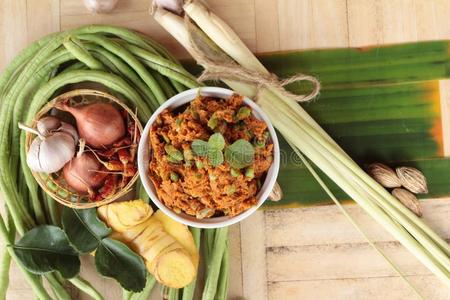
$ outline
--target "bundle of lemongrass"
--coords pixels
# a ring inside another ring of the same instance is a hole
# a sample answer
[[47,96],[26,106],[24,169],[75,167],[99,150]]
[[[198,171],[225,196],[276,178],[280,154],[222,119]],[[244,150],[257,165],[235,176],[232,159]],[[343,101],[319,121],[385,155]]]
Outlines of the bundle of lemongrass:
[[[250,72],[258,72],[264,77],[270,74],[227,24],[202,4],[195,0],[185,2],[180,10],[168,10],[164,8],[164,1],[158,1],[153,17],[188,50],[194,58],[216,77],[222,80],[234,90],[249,97],[254,97],[258,90],[257,102],[269,117],[274,125],[292,146],[297,153],[303,153],[318,167],[335,182],[370,215],[398,240],[441,280],[450,287],[450,246],[419,218],[406,208],[359,167],[303,109],[294,99],[281,91],[279,86],[267,84],[257,89],[257,85],[236,74],[220,74],[223,65],[235,64]],[[194,24],[185,21],[181,14],[185,14]],[[210,64],[216,62],[217,68]],[[181,11],[180,15],[173,11]]]

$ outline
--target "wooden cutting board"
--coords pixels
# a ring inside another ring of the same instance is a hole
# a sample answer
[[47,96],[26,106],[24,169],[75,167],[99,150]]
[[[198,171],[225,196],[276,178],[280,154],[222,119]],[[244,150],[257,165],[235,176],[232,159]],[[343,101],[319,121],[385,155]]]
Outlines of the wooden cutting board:
[[[232,252],[231,267],[230,299],[295,299],[414,299],[414,295],[408,287],[368,245],[334,206],[260,211],[243,223],[232,227],[230,239]],[[450,2],[441,0],[208,0],[209,5],[233,27],[252,50],[258,53],[283,50],[336,47],[353,47],[435,39],[450,39]],[[184,50],[153,21],[148,12],[150,0],[120,0],[115,12],[108,15],[90,15],[83,6],[81,0],[0,0],[0,72],[19,51],[32,41],[48,33],[94,23],[105,23],[123,26],[144,32],[163,44],[179,57],[186,57]],[[423,293],[428,299],[450,299],[450,290],[444,286],[387,233],[355,206],[348,205],[349,211],[374,240],[400,267],[407,276]],[[424,202],[424,217],[436,231],[444,237],[450,240],[450,199],[437,199]],[[83,270],[84,276],[105,293],[106,299],[121,299],[120,289],[110,280],[99,277],[87,263]],[[13,268],[10,275],[11,284],[7,299],[34,299],[30,290],[17,268]],[[450,155],[450,116],[448,108],[450,101],[450,88],[449,82],[441,81],[441,96],[446,154]],[[157,290],[151,299],[160,298]],[[87,299],[81,295],[75,295],[80,299]]]

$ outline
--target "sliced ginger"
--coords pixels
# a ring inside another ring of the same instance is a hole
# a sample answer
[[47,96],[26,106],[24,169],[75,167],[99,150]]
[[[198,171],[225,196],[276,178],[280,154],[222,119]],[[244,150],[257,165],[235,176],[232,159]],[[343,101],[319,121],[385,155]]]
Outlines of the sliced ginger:
[[196,274],[196,267],[193,262],[191,256],[183,249],[179,249],[172,251],[168,252],[158,258],[158,262],[156,264],[154,275],[157,280],[167,286],[173,288],[181,288],[189,284],[195,278]]
[[187,226],[172,219],[160,210],[159,210],[151,217],[160,221],[163,225],[165,231],[176,239],[186,250],[192,257],[194,262],[195,266],[197,266],[199,261],[199,253],[194,241],[192,234],[189,230]]
[[147,203],[142,200],[133,200],[131,201],[117,202],[113,203],[103,206],[99,207],[98,211],[101,219],[102,218],[114,231],[123,232],[147,220],[153,213],[153,209]]
[[171,219],[160,211],[157,211],[154,215],[152,208],[145,202],[141,200],[132,200],[134,201],[119,202],[106,205],[98,208],[99,217],[114,230],[110,237],[123,242],[144,258],[147,268],[155,277],[159,282],[167,286],[175,288],[180,288],[186,286],[196,277],[199,258],[198,251],[188,227]]

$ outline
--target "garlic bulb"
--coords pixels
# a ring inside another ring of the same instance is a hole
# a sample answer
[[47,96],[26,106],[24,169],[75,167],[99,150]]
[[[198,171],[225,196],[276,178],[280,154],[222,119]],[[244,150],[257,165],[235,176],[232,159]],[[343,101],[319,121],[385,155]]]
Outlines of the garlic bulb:
[[73,158],[75,154],[75,144],[71,135],[63,132],[56,132],[42,139],[38,137],[33,140],[27,155],[27,163],[31,170],[36,172],[53,173],[58,171],[63,168],[65,164]]
[[20,123],[19,124],[19,128],[37,135],[31,144],[27,156],[27,163],[31,170],[36,172],[51,173],[57,172],[64,167],[64,165],[74,157],[76,145],[78,142],[78,134],[75,128],[71,125],[61,121],[57,118],[49,116],[41,119],[36,124],[37,130],[28,127]]
[[113,10],[117,4],[118,0],[83,0],[83,2],[85,6],[90,12],[95,14],[100,13],[107,13]]

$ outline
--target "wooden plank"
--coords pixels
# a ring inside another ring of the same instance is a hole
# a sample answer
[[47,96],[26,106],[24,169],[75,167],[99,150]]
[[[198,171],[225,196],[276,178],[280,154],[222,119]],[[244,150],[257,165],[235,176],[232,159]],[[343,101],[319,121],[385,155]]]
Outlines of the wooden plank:
[[264,224],[264,214],[262,211],[258,211],[245,220],[241,222],[241,236],[245,238],[241,239],[242,270],[243,284],[243,297],[247,299],[267,299],[267,286],[266,257],[265,235]]
[[256,42],[256,52],[260,53],[265,52],[275,51],[280,49],[280,44],[279,23],[278,2],[270,0],[255,0],[255,27],[256,34],[255,38]]
[[[383,277],[381,278],[366,278],[350,279],[326,280],[276,282],[269,282],[269,299],[298,300],[296,299],[309,300],[325,299],[342,300],[346,300],[350,299],[355,300],[387,300],[418,299],[416,294],[411,290],[401,278],[397,277]],[[424,296],[427,300],[444,300],[450,298],[450,291],[446,286],[437,281],[435,277],[431,275],[425,276],[410,276],[408,277]]]
[[280,38],[280,50],[316,48],[344,47],[348,46],[348,34],[346,0],[336,0],[332,1],[324,0],[284,0],[278,2],[278,14]]
[[1,1],[0,4],[0,73],[17,54],[21,50],[27,45],[27,31],[26,0],[17,0],[13,1]]
[[229,227],[229,241],[230,259],[229,266],[230,264],[229,275],[229,288],[228,299],[237,299],[243,295],[243,287],[242,268],[241,245],[241,228],[240,224],[236,224]]
[[50,33],[55,32],[60,30],[60,0],[27,0],[27,36],[28,44]]
[[441,80],[440,83],[440,93],[441,97],[440,102],[441,106],[442,124],[442,128],[443,132],[442,132],[444,148],[444,156],[450,156],[450,80]]
[[[327,245],[293,246],[287,246],[267,248],[267,265],[268,281],[323,280],[345,278],[368,278],[375,277],[396,276],[396,274],[389,264],[366,243],[356,244],[358,243],[336,244],[331,243]],[[382,251],[395,262],[406,275],[429,275],[430,273],[419,261],[402,246],[397,242],[383,242],[377,244]]]
[[[361,235],[349,222],[335,205],[327,206],[273,210],[266,210],[266,243],[268,247],[297,246],[357,243],[365,243],[365,239]],[[441,236],[445,238],[450,238],[450,220],[448,217],[450,213],[450,199],[432,199],[421,202],[424,213],[423,219]],[[380,242],[385,242],[394,241],[394,238],[372,219],[363,209],[356,205],[350,204],[344,206],[351,216],[373,241]]]

